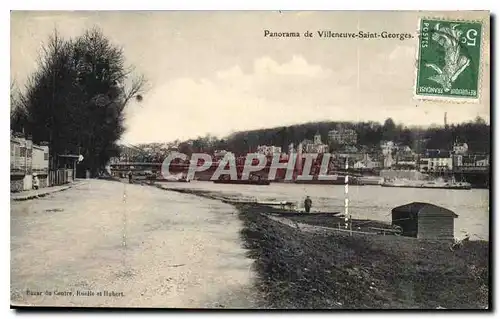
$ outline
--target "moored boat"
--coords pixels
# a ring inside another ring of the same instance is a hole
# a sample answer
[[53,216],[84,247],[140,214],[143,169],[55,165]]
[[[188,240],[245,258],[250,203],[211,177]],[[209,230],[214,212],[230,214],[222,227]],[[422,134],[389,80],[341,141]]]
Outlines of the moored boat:
[[457,182],[453,179],[449,181],[446,181],[442,179],[430,180],[432,181],[424,180],[418,180],[396,179],[392,179],[394,180],[385,181],[380,185],[383,187],[389,187],[412,188],[416,188],[439,189],[447,189],[466,190],[471,189],[471,184],[466,182]]
[[186,182],[190,182],[190,181],[185,174],[175,175],[170,175],[166,177],[164,177],[158,174],[149,175],[147,179],[158,182],[180,182],[184,183]]
[[[297,184],[301,184],[324,185],[346,185],[345,176],[339,175],[328,175],[329,179],[319,179],[318,176],[314,176],[312,180],[307,180],[295,179],[293,182]],[[349,177],[347,183],[347,184],[352,185],[363,185],[360,181],[358,177],[350,176]]]
[[358,181],[360,185],[380,185],[382,184],[384,180],[382,177],[378,176],[361,176],[363,177],[358,177]]
[[251,185],[270,185],[270,181],[267,179],[262,178],[260,175],[255,174],[251,174],[248,179],[232,179],[228,176],[226,175],[221,176],[216,180],[212,181],[215,183],[220,184],[230,184]]
[[254,185],[270,185],[270,181],[268,180],[230,180],[218,179],[220,180],[215,180],[214,183],[221,184],[235,184]]
[[422,185],[422,188],[427,188],[448,189],[461,189],[466,190],[471,189],[471,184],[466,182],[454,182],[456,181],[448,182],[439,182],[429,181],[431,182],[427,182]]

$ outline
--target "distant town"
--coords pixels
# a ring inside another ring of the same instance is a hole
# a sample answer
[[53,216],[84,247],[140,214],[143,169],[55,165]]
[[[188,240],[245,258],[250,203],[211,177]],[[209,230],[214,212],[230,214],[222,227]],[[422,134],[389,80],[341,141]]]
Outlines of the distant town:
[[[341,171],[345,169],[346,163],[350,171],[360,173],[364,175],[375,175],[385,177],[402,177],[419,178],[417,174],[426,174],[436,176],[447,176],[454,175],[458,179],[470,182],[477,187],[489,187],[489,153],[474,151],[468,142],[456,140],[448,147],[436,148],[424,147],[430,144],[426,134],[422,134],[422,138],[414,139],[411,145],[405,144],[397,136],[392,140],[381,139],[378,145],[372,145],[361,144],[359,134],[350,124],[335,124],[334,129],[327,130],[326,140],[319,131],[309,138],[305,138],[296,143],[289,143],[286,147],[274,144],[262,144],[250,145],[248,132],[239,134],[246,134],[242,141],[230,143],[229,139],[237,140],[242,138],[234,136],[225,141],[209,136],[202,138],[182,142],[178,141],[170,143],[154,143],[135,145],[122,145],[119,156],[111,158],[111,166],[114,172],[122,172],[126,170],[155,170],[154,166],[146,168],[138,163],[161,163],[163,159],[174,152],[178,152],[190,155],[195,152],[204,152],[210,154],[215,164],[229,154],[234,156],[239,166],[244,163],[245,155],[249,153],[257,153],[265,155],[269,160],[269,164],[275,155],[280,153],[280,160],[286,161],[291,154],[302,153],[308,153],[319,154],[313,164],[312,174],[318,173],[323,154],[327,153],[331,155],[329,167],[330,171]],[[445,127],[441,128],[442,132],[437,132],[438,136],[445,135],[450,129],[445,122]],[[478,119],[474,125],[486,125]],[[382,127],[393,125],[391,120]],[[248,151],[241,151],[241,144],[244,148],[248,147]],[[228,148],[217,147],[225,144]],[[240,151],[235,150],[240,146]]]

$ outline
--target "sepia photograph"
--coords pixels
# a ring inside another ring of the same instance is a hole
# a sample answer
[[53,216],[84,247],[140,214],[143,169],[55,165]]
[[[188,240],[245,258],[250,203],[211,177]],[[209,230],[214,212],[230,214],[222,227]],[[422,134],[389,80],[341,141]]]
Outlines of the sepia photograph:
[[490,11],[278,11],[10,11],[10,308],[18,309],[37,307],[90,308],[209,309],[434,310],[491,310],[490,192],[491,188]]

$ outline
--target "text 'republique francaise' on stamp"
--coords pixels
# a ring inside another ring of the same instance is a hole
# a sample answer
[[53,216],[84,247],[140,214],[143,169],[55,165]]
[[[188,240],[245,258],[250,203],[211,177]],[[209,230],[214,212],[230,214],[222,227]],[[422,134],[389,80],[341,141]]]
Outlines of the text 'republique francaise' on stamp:
[[414,94],[416,99],[423,100],[447,100],[455,102],[469,102],[474,103],[479,101],[480,95],[481,58],[482,52],[481,48],[482,42],[482,23],[478,21],[457,21],[427,18],[422,18],[419,22],[419,32],[418,53],[416,67],[416,82]]

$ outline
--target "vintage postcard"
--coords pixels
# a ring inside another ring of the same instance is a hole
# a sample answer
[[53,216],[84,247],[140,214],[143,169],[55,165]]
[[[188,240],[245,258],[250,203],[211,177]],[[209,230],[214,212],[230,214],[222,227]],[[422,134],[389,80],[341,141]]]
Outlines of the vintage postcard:
[[486,11],[85,11],[12,11],[11,16],[10,171],[10,307],[194,308],[203,309],[414,309],[491,309],[490,288],[490,13]]

